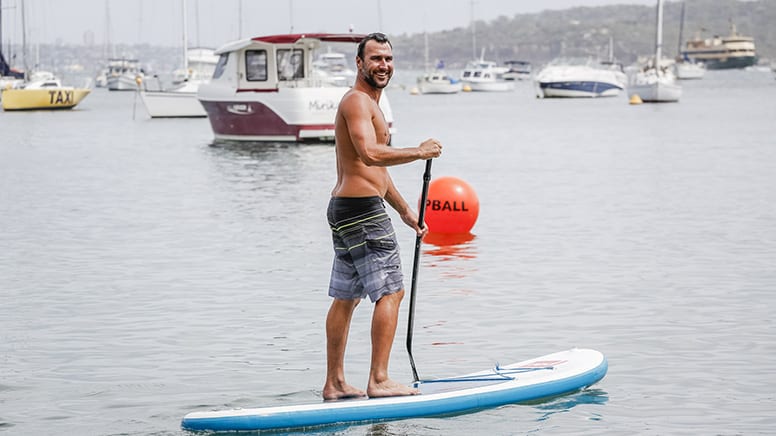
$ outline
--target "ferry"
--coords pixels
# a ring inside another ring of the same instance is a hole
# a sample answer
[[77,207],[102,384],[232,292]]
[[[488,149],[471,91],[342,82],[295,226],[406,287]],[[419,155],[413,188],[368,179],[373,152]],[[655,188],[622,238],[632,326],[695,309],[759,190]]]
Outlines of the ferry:
[[754,38],[738,34],[735,24],[731,23],[730,30],[730,35],[722,37],[718,36],[707,39],[702,39],[698,36],[686,42],[685,50],[681,53],[683,58],[705,64],[707,69],[733,69],[749,67],[757,63],[757,58]]

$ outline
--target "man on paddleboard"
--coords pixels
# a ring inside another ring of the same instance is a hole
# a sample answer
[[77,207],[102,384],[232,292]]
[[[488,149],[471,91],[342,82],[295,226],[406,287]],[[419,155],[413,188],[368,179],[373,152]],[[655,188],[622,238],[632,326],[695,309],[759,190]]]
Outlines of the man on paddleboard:
[[[418,390],[392,380],[388,377],[388,363],[397,325],[399,308],[404,292],[401,262],[394,230],[385,208],[385,201],[397,211],[403,221],[421,236],[427,232],[427,228],[418,226],[418,216],[397,190],[386,167],[439,157],[442,149],[440,142],[430,138],[417,147],[395,148],[390,146],[389,127],[378,105],[382,90],[388,85],[393,73],[392,45],[383,33],[372,33],[359,42],[356,60],[357,74],[354,86],[342,97],[335,120],[335,144],[337,168],[337,179],[326,215],[332,232],[335,255],[328,294],[333,298],[326,320],[327,352],[327,375],[322,395],[326,400],[365,396],[380,397],[418,394]],[[371,332],[372,348],[370,372],[366,393],[346,382],[344,374],[344,356],[350,324],[355,307],[367,295],[374,304]]]

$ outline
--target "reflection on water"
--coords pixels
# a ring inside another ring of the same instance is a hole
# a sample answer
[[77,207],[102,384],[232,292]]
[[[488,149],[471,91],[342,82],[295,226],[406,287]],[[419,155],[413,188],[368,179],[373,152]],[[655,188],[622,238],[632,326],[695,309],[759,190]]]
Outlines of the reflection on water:
[[[535,407],[539,414],[536,422],[546,421],[555,415],[569,412],[575,407],[583,405],[605,405],[609,400],[609,395],[605,390],[594,388],[584,390],[571,395],[556,397]],[[587,418],[593,421],[600,421],[602,414],[593,412],[587,409],[590,414]]]
[[474,239],[475,235],[468,233],[438,233],[430,232],[423,239],[423,243],[434,245],[435,247],[424,251],[424,253],[439,257],[443,259],[448,258],[473,259],[477,256],[474,245],[468,243]]
[[[559,413],[564,413],[579,405],[603,405],[607,403],[609,399],[607,392],[601,389],[594,388],[581,391],[575,394],[556,397],[535,406],[538,411],[542,412],[537,421],[544,421],[548,419],[553,415]],[[593,414],[596,416],[589,418],[595,420],[601,420],[600,414]]]
[[476,271],[473,265],[466,261],[473,260],[477,257],[477,246],[473,243],[475,235],[468,233],[437,233],[431,232],[426,235],[423,240],[427,244],[434,246],[424,250],[424,254],[433,256],[428,262],[427,266],[431,268],[439,268],[440,277],[447,279],[460,279],[469,276]]

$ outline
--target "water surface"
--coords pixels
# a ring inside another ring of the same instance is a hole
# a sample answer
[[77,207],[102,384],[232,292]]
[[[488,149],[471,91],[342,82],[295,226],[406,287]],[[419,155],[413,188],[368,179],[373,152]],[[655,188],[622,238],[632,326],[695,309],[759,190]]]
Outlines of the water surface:
[[[772,123],[776,116],[776,82],[770,74],[743,71],[710,71],[702,81],[687,82],[679,104],[628,106],[625,96],[592,100],[536,100],[528,82],[512,93],[413,96],[398,87],[389,91],[397,126],[395,146],[413,146],[431,135],[443,141],[445,155],[434,162],[433,177],[446,175],[464,178],[478,193],[481,211],[470,240],[455,246],[424,245],[420,269],[413,352],[421,377],[451,376],[575,347],[597,348],[609,357],[609,375],[590,390],[531,405],[516,405],[456,417],[423,419],[323,430],[321,434],[768,434],[776,428],[773,359],[776,349],[773,309],[776,305],[776,152]],[[335,174],[333,146],[320,144],[247,146],[213,145],[208,120],[149,120],[138,103],[133,121],[134,94],[96,90],[75,111],[0,113],[0,432],[11,434],[180,435],[180,418],[189,411],[318,401],[324,376],[324,324],[331,253],[325,210]],[[345,369],[352,384],[364,385],[368,373],[370,304],[361,304],[353,321]],[[410,203],[420,197],[422,162],[391,169],[395,182]],[[410,382],[412,377],[404,346],[406,303],[390,365],[393,377]],[[414,236],[393,213],[409,278]],[[394,81],[410,85],[415,78],[406,72]]]

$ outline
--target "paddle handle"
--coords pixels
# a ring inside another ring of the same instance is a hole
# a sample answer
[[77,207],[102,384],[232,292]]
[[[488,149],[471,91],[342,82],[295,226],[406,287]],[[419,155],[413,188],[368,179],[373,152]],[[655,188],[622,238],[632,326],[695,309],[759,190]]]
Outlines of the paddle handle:
[[[412,353],[412,343],[417,281],[417,275],[419,267],[420,250],[422,243],[422,238],[419,234],[416,238],[412,273],[407,334],[406,345],[415,383],[419,378]],[[423,176],[423,184],[418,216],[418,226],[422,229],[424,226],[424,219],[429,185],[431,177],[431,171],[432,159],[426,160],[425,170]]]
[[423,185],[421,197],[421,203],[419,207],[418,223],[419,227],[424,228],[424,220],[426,209],[426,203],[428,195],[428,190],[430,182],[431,176],[431,171],[432,159],[426,160],[425,170],[423,176]]

